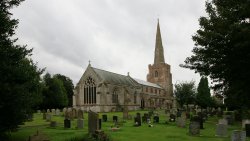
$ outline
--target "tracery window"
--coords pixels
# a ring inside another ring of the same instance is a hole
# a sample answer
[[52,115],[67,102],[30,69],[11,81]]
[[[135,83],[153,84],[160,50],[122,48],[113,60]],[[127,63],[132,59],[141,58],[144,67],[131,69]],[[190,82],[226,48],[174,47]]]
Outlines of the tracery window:
[[113,93],[112,94],[112,103],[118,103],[118,93],[117,89],[114,89]]
[[93,79],[90,77],[89,76],[85,82],[84,87],[84,104],[95,104],[96,102],[96,87],[94,79]]

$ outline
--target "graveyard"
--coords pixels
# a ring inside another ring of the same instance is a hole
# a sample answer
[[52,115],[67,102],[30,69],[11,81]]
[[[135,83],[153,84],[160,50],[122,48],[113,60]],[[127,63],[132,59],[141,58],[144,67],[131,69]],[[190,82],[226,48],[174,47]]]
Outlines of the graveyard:
[[[123,120],[123,113],[121,112],[98,113],[97,118],[101,119],[101,123],[93,123],[94,117],[91,117],[92,121],[88,119],[88,113],[84,111],[82,118],[83,118],[83,122],[81,127],[78,126],[79,122],[77,118],[69,118],[70,125],[65,125],[64,121],[66,116],[61,112],[56,114],[52,114],[48,117],[46,116],[44,120],[43,113],[35,113],[31,121],[27,121],[24,125],[21,125],[17,132],[12,132],[11,137],[11,141],[21,141],[32,140],[30,136],[38,134],[45,138],[44,140],[57,141],[79,141],[84,139],[82,138],[88,138],[89,128],[89,124],[91,124],[91,130],[95,130],[96,124],[98,124],[98,130],[104,132],[109,138],[109,140],[116,141],[139,141],[137,140],[150,141],[154,140],[161,141],[169,140],[180,141],[186,140],[199,141],[227,141],[231,140],[231,135],[234,130],[242,130],[242,126],[241,122],[233,121],[232,124],[220,117],[214,116],[210,116],[204,121],[203,125],[204,129],[200,129],[198,134],[190,135],[190,121],[183,113],[180,118],[175,118],[172,122],[169,114],[166,114],[164,110],[159,110],[151,111],[141,110],[139,111],[132,111],[128,113],[129,115],[127,120]],[[217,124],[221,125],[228,124],[226,129],[218,129]],[[149,117],[150,114],[152,114],[150,120],[149,118],[145,119],[145,115]],[[250,137],[245,137],[246,141],[250,141]],[[227,122],[229,123],[222,123]]]

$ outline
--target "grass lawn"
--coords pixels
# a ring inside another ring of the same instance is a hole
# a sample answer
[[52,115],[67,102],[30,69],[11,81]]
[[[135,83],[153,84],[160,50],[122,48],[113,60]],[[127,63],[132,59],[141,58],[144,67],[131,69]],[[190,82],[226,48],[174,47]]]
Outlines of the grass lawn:
[[[230,141],[230,137],[232,130],[237,130],[241,129],[241,124],[236,122],[233,126],[229,126],[228,131],[228,137],[216,137],[215,132],[216,124],[218,120],[217,117],[210,117],[204,124],[204,128],[201,132],[199,136],[192,136],[188,135],[188,123],[186,124],[186,128],[177,127],[175,123],[164,124],[167,118],[163,111],[158,111],[160,118],[160,123],[155,125],[149,128],[147,124],[143,124],[139,127],[133,127],[133,120],[129,120],[125,121],[118,131],[111,131],[110,127],[113,125],[112,119],[113,115],[118,115],[118,121],[121,121],[122,113],[118,112],[104,113],[108,115],[108,122],[102,122],[102,129],[115,141],[167,141],[165,140],[172,141],[184,141],[182,140],[189,141]],[[76,120],[71,121],[71,129],[64,129],[63,124],[64,117],[60,116],[53,116],[52,119],[53,121],[57,121],[58,125],[56,128],[50,128],[49,123],[42,119],[42,114],[34,114],[34,120],[31,122],[27,122],[23,125],[21,125],[19,131],[11,133],[11,141],[26,141],[30,135],[34,134],[38,130],[43,133],[47,135],[51,141],[66,141],[72,138],[77,137],[82,137],[87,134],[88,130],[87,114],[84,114],[84,129],[76,129]],[[136,113],[136,111],[132,112],[129,112],[129,114],[134,116]],[[138,111],[142,115],[148,111]],[[99,119],[103,113],[100,113]],[[247,138],[247,141],[250,141],[250,138]]]

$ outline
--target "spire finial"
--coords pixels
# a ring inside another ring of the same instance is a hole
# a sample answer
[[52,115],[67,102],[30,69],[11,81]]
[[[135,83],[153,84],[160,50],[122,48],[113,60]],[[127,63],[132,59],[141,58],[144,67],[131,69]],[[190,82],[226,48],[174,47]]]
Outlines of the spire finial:
[[87,65],[91,66],[91,61],[89,60],[88,62],[90,63]]
[[159,17],[158,20],[157,27],[156,38],[155,49],[154,64],[156,64],[165,63],[164,54],[164,52],[162,42],[160,28],[159,21]]

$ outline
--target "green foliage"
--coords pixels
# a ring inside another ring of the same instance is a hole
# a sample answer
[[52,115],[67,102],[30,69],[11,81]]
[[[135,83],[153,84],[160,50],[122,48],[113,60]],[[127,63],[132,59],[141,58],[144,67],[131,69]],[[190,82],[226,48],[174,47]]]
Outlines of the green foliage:
[[32,109],[41,101],[41,95],[40,75],[43,70],[39,70],[29,57],[31,54],[32,50],[28,50],[25,46],[16,45],[17,40],[12,36],[15,35],[15,29],[17,28],[18,20],[14,19],[11,19],[11,13],[9,12],[11,8],[20,4],[21,0],[14,0],[10,1],[2,0],[0,3],[0,71],[0,93],[1,97],[0,102],[0,114],[1,112],[0,121],[0,136],[11,131],[15,129],[22,123],[26,120],[26,115],[32,113]]
[[52,76],[48,73],[46,73],[43,78],[43,93],[42,91],[43,97],[43,102],[40,107],[40,108],[45,109],[60,108],[65,107],[68,105],[68,101],[67,94],[62,81],[56,77],[50,77]]
[[174,93],[176,97],[177,102],[179,103],[182,108],[184,104],[194,104],[195,98],[195,92],[196,94],[195,87],[195,82],[193,81],[189,82],[184,82],[177,84],[175,84],[175,88]]
[[68,100],[68,106],[72,106],[73,105],[73,101],[72,96],[73,98],[73,92],[74,86],[72,80],[68,77],[60,74],[56,74],[54,77],[62,81],[63,83],[63,85],[66,91]]
[[193,55],[185,59],[185,64],[180,66],[194,70],[202,75],[209,76],[215,83],[214,89],[217,93],[225,95],[226,98],[225,101],[228,106],[235,109],[244,108],[250,108],[250,98],[249,94],[250,88],[248,83],[250,80],[250,71],[245,67],[250,66],[250,47],[250,21],[249,17],[250,13],[249,6],[250,8],[250,0],[213,0],[211,1],[207,1],[206,6],[206,11],[209,17],[201,17],[199,20],[200,28],[193,37],[193,41],[195,42],[195,46],[193,50]]
[[210,89],[208,85],[208,79],[205,77],[201,77],[197,90],[197,94],[196,98],[197,104],[203,108],[205,108],[212,105],[212,100],[210,92]]

